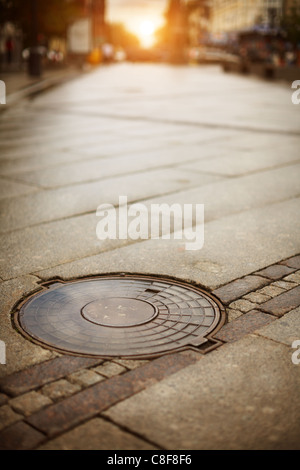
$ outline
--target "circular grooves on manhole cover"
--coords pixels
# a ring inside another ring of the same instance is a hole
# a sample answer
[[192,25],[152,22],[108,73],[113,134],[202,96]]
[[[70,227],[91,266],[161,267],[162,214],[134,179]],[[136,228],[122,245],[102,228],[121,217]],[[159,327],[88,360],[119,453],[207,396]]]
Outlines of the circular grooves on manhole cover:
[[66,282],[57,281],[52,284],[47,283],[42,291],[34,294],[20,306],[14,317],[15,323],[25,336],[37,343],[60,352],[91,357],[134,357],[155,356],[192,347],[198,347],[206,343],[224,322],[224,310],[219,301],[199,288],[173,279],[138,275],[108,275]]

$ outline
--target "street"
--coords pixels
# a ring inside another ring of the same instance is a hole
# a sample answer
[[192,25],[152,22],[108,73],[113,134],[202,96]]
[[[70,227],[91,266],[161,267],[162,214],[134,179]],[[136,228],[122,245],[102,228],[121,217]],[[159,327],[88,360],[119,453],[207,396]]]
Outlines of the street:
[[[120,63],[97,67],[45,92],[21,100],[0,113],[0,232],[1,340],[6,344],[6,365],[0,365],[0,430],[5,448],[92,449],[299,449],[300,421],[300,366],[292,362],[293,341],[300,340],[299,211],[300,105],[293,104],[291,83],[265,80],[252,76],[224,73],[219,66],[173,66],[165,64]],[[43,281],[68,280],[110,273],[136,273],[169,277],[195,284],[216,296],[226,309],[226,322],[215,337],[222,343],[217,349],[202,355],[194,350],[154,359],[94,361],[88,358],[70,357],[30,341],[17,330],[11,319],[19,301],[38,289]],[[204,205],[204,240],[201,249],[185,250],[186,239],[151,237],[150,227],[143,239],[128,236],[100,239],[97,232],[99,206],[110,204],[119,214],[119,197],[126,197],[127,205],[142,204],[150,214],[153,204]],[[109,382],[113,379],[112,388],[119,398],[98,407],[87,393],[109,393]],[[124,394],[121,380],[127,373],[139,386]],[[44,365],[33,380],[28,372]],[[164,371],[156,376],[155,360]],[[63,366],[55,366],[53,361],[65,361]]]

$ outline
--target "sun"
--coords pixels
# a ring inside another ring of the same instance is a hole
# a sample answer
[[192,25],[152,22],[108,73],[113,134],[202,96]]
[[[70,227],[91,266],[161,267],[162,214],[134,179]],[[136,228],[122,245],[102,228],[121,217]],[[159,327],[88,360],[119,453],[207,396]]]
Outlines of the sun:
[[152,36],[155,30],[155,28],[154,23],[150,20],[145,20],[141,22],[140,27],[140,32],[141,36],[147,37]]
[[155,40],[154,35],[156,28],[154,22],[150,20],[144,20],[139,24],[139,28],[138,35],[144,47],[151,47],[154,43]]

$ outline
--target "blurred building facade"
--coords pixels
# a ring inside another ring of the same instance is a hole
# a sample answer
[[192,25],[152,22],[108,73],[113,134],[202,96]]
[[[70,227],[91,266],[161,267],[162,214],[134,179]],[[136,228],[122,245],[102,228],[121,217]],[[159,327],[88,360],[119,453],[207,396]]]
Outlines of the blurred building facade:
[[106,0],[65,0],[67,1],[76,3],[79,8],[79,14],[76,15],[70,23],[68,29],[68,47],[69,57],[76,57],[83,62],[87,57],[89,61],[93,63],[97,63],[101,62],[103,57],[102,48],[106,41],[106,36],[107,36],[105,15],[106,13]]
[[254,27],[261,28],[274,28],[279,27],[285,9],[289,8],[292,4],[294,0],[283,1],[285,0],[211,0],[211,20],[210,29],[213,34],[232,33],[250,29]]
[[213,53],[220,49],[224,49],[252,62],[274,64],[279,66],[300,64],[300,0],[185,0],[188,21],[189,55],[192,60],[200,61],[208,52],[207,46],[211,55],[209,60],[213,60]]
[[[106,10],[106,0],[79,0],[81,8],[81,19],[86,18],[90,18],[91,22],[92,38],[93,45],[96,47],[101,45],[105,41],[106,31],[106,24],[105,20]],[[65,0],[68,1],[73,1],[78,3],[78,0]]]
[[89,4],[89,9],[92,19],[92,29],[93,43],[95,47],[99,47],[105,42],[106,34],[105,20],[106,6],[106,0],[86,0]]
[[283,6],[284,14],[286,15],[291,14],[294,10],[299,16],[300,12],[300,0],[284,0],[283,2]]
[[211,0],[188,0],[186,3],[187,14],[188,18],[188,28],[189,44],[191,47],[195,47],[206,42],[208,35],[210,31],[211,15]]
[[203,38],[208,34],[220,39],[225,36],[247,30],[258,29],[264,30],[280,28],[281,23],[283,18],[295,14],[300,16],[300,0],[185,0],[185,4],[188,17],[189,41],[191,45],[196,45],[202,42]]

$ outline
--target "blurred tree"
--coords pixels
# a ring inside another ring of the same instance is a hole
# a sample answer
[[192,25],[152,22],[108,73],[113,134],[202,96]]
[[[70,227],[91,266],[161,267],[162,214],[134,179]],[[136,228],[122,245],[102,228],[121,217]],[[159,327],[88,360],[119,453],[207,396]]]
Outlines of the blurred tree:
[[188,32],[187,21],[188,23],[187,13],[186,2],[182,0],[169,0],[168,8],[165,14],[166,19],[167,23],[167,28],[169,39],[169,45],[171,53],[171,61],[177,63],[182,63],[186,61],[185,54],[185,48],[188,42]]
[[164,46],[168,45],[169,41],[169,30],[167,25],[165,23],[161,28],[157,29],[155,33],[156,45],[159,46]]
[[287,34],[287,39],[295,44],[300,44],[300,14],[299,1],[295,1],[291,3],[289,10],[288,8],[282,19],[281,24],[282,28],[284,29]]
[[31,45],[32,41],[33,20],[32,13],[34,4],[36,9],[36,25],[38,34],[47,37],[52,35],[65,36],[67,25],[75,18],[79,17],[83,4],[82,0],[49,0],[45,1],[35,0],[0,0],[0,25],[7,22],[11,22],[22,29],[25,46]]
[[137,36],[130,32],[126,30],[126,29],[122,23],[112,23],[107,25],[108,35],[108,40],[114,45],[125,49],[135,47],[140,47],[140,42]]

